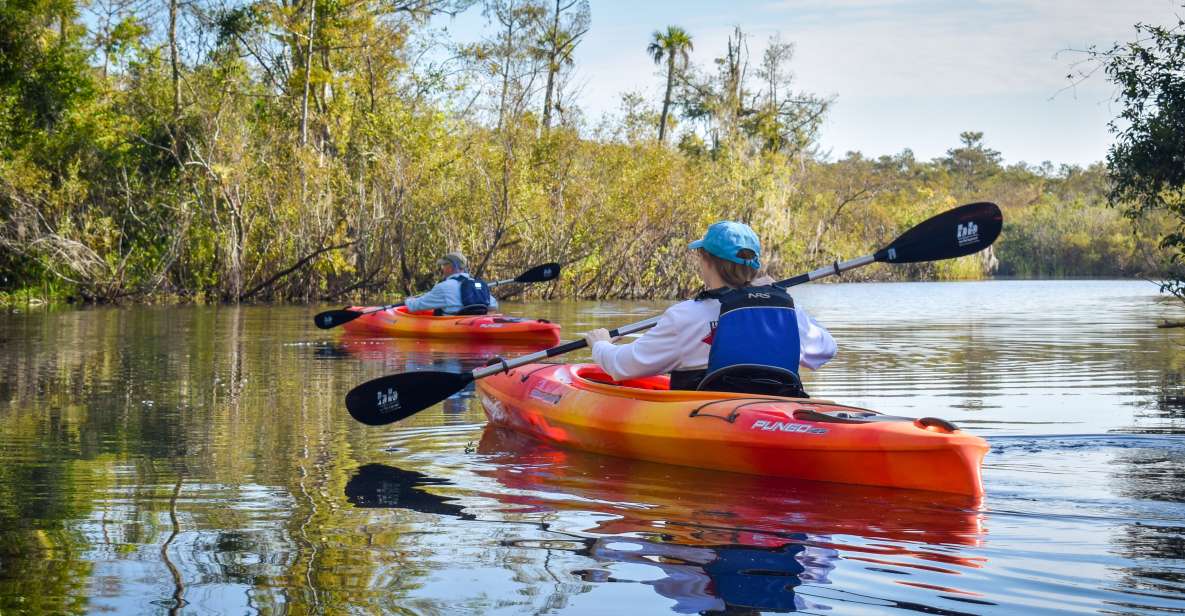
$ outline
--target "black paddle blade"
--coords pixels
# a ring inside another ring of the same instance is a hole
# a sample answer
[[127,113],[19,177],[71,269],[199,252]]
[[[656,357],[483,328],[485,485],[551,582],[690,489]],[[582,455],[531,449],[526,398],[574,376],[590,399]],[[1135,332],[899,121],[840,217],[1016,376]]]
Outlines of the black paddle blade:
[[364,314],[360,312],[342,309],[344,310],[333,310],[322,312],[314,316],[314,322],[317,327],[321,329],[330,329],[355,319]]
[[421,371],[391,375],[371,380],[356,387],[347,394],[345,401],[348,411],[356,420],[369,425],[382,425],[401,420],[442,401],[461,390],[474,380],[471,373],[457,373],[434,371]]
[[981,202],[960,206],[932,217],[908,230],[887,247],[874,254],[875,261],[893,263],[908,263],[934,261],[959,257],[979,252],[993,243],[1001,232],[1003,221],[1002,213],[996,203]]
[[558,277],[560,273],[561,267],[558,263],[548,263],[533,268],[523,273],[514,279],[517,283],[530,283],[550,281]]

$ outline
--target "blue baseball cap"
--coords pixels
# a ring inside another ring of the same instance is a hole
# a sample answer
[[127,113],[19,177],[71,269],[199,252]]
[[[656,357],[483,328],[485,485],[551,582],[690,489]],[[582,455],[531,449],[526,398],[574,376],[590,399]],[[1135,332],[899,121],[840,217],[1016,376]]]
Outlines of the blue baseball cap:
[[[760,258],[761,251],[759,238],[748,225],[742,223],[730,221],[722,221],[710,225],[703,238],[689,243],[688,248],[693,250],[702,248],[712,255],[735,263],[747,265],[755,269],[760,269]],[[741,258],[740,252],[745,249],[752,251],[754,256],[750,259]]]

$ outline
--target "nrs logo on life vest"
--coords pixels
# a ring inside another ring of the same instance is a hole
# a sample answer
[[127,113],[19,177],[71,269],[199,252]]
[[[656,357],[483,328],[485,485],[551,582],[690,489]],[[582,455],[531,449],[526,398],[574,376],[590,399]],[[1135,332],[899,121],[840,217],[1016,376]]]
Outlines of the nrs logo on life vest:
[[827,429],[815,427],[806,424],[790,422],[758,420],[751,425],[750,429],[770,432],[775,431],[781,432],[811,434],[818,435],[828,433]]
[[389,388],[385,391],[376,392],[377,396],[377,407],[380,413],[387,413],[397,411],[401,406],[399,399],[398,393],[394,388]]
[[968,222],[966,225],[958,223],[956,237],[960,247],[979,242],[977,225],[973,222]]

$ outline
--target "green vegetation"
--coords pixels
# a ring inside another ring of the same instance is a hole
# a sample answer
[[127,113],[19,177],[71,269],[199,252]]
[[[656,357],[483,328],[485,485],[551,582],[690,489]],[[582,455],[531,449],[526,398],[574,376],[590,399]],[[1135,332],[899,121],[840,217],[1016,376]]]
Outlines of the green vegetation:
[[1103,66],[1109,79],[1119,87],[1119,101],[1123,109],[1110,128],[1118,137],[1108,153],[1107,163],[1113,182],[1109,196],[1111,203],[1122,208],[1125,215],[1138,225],[1151,218],[1163,219],[1160,247],[1171,253],[1172,265],[1165,273],[1162,288],[1185,302],[1185,164],[1185,82],[1181,79],[1185,70],[1185,20],[1179,20],[1175,27],[1168,28],[1143,24],[1136,24],[1136,41],[1118,44],[1106,51],[1094,50],[1091,55]]
[[592,21],[586,1],[488,0],[489,38],[471,45],[446,40],[430,21],[437,15],[475,9],[472,0],[398,0],[380,3],[258,0],[234,3],[173,0],[159,9],[121,0],[95,0],[87,4],[26,0],[0,4],[0,295],[10,301],[48,292],[97,302],[172,296],[194,301],[333,300],[404,293],[432,282],[432,259],[444,250],[464,250],[483,274],[498,275],[551,259],[567,265],[562,282],[528,290],[552,297],[648,297],[684,295],[696,284],[684,258],[683,244],[717,218],[743,219],[760,229],[769,249],[771,270],[789,275],[839,257],[862,255],[932,213],[962,202],[991,199],[1002,205],[1009,224],[994,254],[911,269],[870,268],[860,276],[970,278],[998,273],[1027,276],[1126,276],[1161,272],[1163,258],[1154,245],[1167,223],[1146,218],[1135,232],[1107,206],[1107,182],[1104,167],[1004,166],[979,133],[965,133],[944,158],[918,162],[909,151],[873,160],[855,152],[834,158],[819,151],[817,134],[831,100],[793,89],[789,69],[794,47],[774,36],[755,59],[747,35],[738,28],[712,67],[697,67],[685,61],[693,34],[672,26],[635,45],[661,63],[662,100],[624,92],[620,114],[592,120],[581,113],[572,80],[573,54]]

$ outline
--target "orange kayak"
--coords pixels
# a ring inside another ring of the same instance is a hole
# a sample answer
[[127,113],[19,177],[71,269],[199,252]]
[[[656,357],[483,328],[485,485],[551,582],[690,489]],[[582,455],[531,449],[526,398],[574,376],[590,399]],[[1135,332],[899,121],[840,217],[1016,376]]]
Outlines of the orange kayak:
[[[349,333],[415,338],[460,339],[479,341],[498,341],[547,344],[557,344],[560,340],[560,326],[545,320],[510,317],[499,314],[491,314],[476,316],[434,316],[428,312],[409,313],[405,307],[401,306],[364,315],[344,324],[343,329]],[[350,307],[349,310],[362,311],[373,309],[369,307]]]
[[476,381],[478,394],[491,424],[508,428],[556,444],[592,452],[677,465],[769,476],[923,490],[978,496],[983,494],[979,465],[989,448],[985,441],[937,418],[908,419],[815,399],[799,399],[716,392],[669,391],[669,378],[661,375],[616,383],[596,365],[531,364]]

